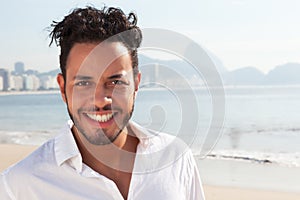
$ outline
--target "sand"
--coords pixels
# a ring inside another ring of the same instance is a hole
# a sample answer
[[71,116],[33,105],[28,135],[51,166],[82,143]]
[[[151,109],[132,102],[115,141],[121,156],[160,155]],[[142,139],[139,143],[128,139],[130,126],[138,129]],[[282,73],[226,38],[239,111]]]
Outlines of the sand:
[[[204,189],[205,195],[207,200],[255,200],[300,200],[300,193],[297,193],[265,190],[241,187],[231,187],[223,186],[209,185],[204,182]],[[23,158],[31,152],[37,148],[37,146],[21,145],[4,144],[0,144],[0,171],[2,171],[11,165],[17,162]],[[202,170],[205,171],[205,169]]]
[[206,198],[206,200],[299,200],[300,198],[300,194],[274,191],[261,190],[255,189],[235,188],[231,187],[217,186],[212,186],[204,185],[204,189]]
[[2,171],[11,165],[17,162],[28,155],[29,154],[37,148],[37,146],[23,145],[18,145],[4,144],[0,144],[0,171]]

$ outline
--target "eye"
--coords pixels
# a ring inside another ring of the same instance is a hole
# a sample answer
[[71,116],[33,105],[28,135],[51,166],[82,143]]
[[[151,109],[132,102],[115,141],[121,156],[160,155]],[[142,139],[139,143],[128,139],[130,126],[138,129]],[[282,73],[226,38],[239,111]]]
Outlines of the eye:
[[122,89],[120,88],[125,88],[125,86],[129,85],[129,83],[123,80],[117,79],[119,80],[111,80],[107,82],[106,83],[106,87],[109,88],[115,88],[115,89],[117,88]]
[[93,84],[89,81],[79,81],[75,83],[75,86],[90,86]]
[[113,85],[127,85],[127,83],[123,81],[119,80],[115,80],[111,82]]
[[128,83],[122,80],[112,80],[108,82],[107,81],[107,86],[112,87],[123,86],[128,85]]

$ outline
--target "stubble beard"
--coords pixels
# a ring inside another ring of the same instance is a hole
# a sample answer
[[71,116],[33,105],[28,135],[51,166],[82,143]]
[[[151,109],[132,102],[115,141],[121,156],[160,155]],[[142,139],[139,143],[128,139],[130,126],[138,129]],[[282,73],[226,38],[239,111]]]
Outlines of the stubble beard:
[[[118,137],[122,132],[127,125],[132,116],[134,109],[134,102],[131,109],[128,114],[127,113],[121,122],[114,121],[117,124],[118,130],[115,131],[115,135],[114,133],[111,137],[107,137],[104,130],[100,128],[95,132],[96,137],[89,136],[92,135],[88,133],[88,131],[83,128],[80,124],[80,120],[73,115],[69,108],[68,102],[67,105],[67,110],[70,118],[73,122],[75,127],[79,133],[80,134],[82,134],[88,142],[94,145],[107,145],[113,143]],[[78,116],[80,116],[80,110],[77,111]]]

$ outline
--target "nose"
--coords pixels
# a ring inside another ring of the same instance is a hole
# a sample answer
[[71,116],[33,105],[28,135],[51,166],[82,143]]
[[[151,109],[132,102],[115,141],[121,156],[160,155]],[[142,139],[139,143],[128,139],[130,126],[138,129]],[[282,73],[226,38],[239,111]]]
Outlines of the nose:
[[97,107],[101,109],[101,108],[110,107],[112,103],[112,96],[110,92],[106,89],[103,87],[97,87],[94,94],[94,103],[95,107]]

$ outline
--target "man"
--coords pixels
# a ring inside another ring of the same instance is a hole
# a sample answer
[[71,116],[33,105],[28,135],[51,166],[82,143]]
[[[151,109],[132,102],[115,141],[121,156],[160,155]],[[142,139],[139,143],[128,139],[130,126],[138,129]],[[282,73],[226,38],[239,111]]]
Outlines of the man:
[[53,24],[53,30],[50,35],[52,39],[50,44],[54,41],[61,47],[60,62],[61,73],[57,78],[62,97],[67,106],[68,112],[71,119],[59,135],[45,143],[38,149],[22,161],[3,172],[0,178],[0,199],[32,200],[37,199],[105,199],[139,199],[143,200],[152,199],[204,199],[203,192],[196,165],[190,150],[179,140],[171,136],[145,129],[130,120],[141,75],[138,69],[137,49],[140,45],[142,38],[141,30],[136,26],[137,20],[135,15],[131,13],[127,16],[118,8],[105,8],[101,10],[91,7],[76,9],[61,21]]

